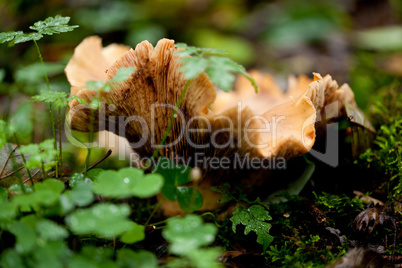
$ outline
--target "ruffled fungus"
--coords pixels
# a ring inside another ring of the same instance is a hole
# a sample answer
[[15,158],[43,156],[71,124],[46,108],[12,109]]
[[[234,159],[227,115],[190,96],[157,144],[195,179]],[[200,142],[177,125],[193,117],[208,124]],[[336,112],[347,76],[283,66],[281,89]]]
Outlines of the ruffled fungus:
[[[268,159],[282,157],[286,159],[302,155],[311,149],[316,139],[316,132],[327,119],[343,115],[345,103],[355,106],[353,93],[346,83],[340,87],[329,75],[322,77],[318,74],[314,74],[314,81],[304,76],[290,78],[288,92],[284,93],[276,84],[270,75],[252,71],[251,75],[260,87],[257,95],[244,77],[238,77],[233,93],[216,92],[214,85],[204,73],[191,80],[184,96],[173,125],[164,146],[159,152],[159,156],[166,156],[172,159],[184,159],[187,165],[199,167],[202,171],[202,178],[196,185],[204,197],[203,211],[217,208],[220,195],[210,190],[210,186],[238,178],[252,184],[266,178],[270,171],[266,169],[257,170],[215,167],[205,164],[205,159],[213,157],[220,159],[227,158],[229,162],[246,158]],[[104,104],[99,111],[95,111],[95,130],[108,130],[127,138],[135,152],[142,157],[149,157],[160,142],[168,126],[173,110],[187,81],[180,70],[181,64],[173,40],[161,39],[154,48],[147,40],[136,46],[135,50],[119,45],[111,45],[102,49],[101,40],[97,37],[88,37],[76,48],[73,56],[66,68],[66,74],[71,86],[71,94],[76,95],[90,103],[96,92],[85,88],[86,82],[90,80],[99,80],[106,81],[113,78],[121,67],[135,67],[136,71],[126,81],[113,83],[113,91],[100,93]],[[76,99],[70,101],[69,123],[72,129],[82,131],[90,131],[91,111],[87,104],[80,104]],[[171,206],[171,202],[165,202],[162,208],[166,214],[175,214],[180,212],[177,206]],[[197,155],[202,156],[204,161],[197,161]]]

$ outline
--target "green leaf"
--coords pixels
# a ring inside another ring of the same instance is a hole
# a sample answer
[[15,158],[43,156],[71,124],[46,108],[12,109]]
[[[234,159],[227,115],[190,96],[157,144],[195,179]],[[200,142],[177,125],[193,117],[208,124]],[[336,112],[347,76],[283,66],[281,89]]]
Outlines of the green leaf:
[[14,196],[11,201],[12,201],[12,203],[18,207],[20,207],[20,210],[23,212],[27,212],[31,211],[31,208],[36,208],[39,202],[36,197],[35,193],[31,193],[33,194],[29,194]]
[[209,62],[205,59],[197,57],[193,57],[189,58],[184,58],[180,59],[180,61],[183,65],[180,69],[183,73],[186,79],[192,79],[203,73],[208,66]]
[[125,267],[146,268],[154,268],[158,267],[158,261],[156,257],[153,253],[143,250],[142,250],[135,252],[129,249],[125,248],[124,248],[117,251],[117,262],[120,268],[121,267]]
[[0,203],[4,203],[8,202],[8,194],[7,190],[2,187],[0,187]]
[[39,95],[31,97],[36,101],[41,102],[50,103],[54,105],[54,108],[60,108],[67,107],[69,99],[68,95],[64,92],[48,90],[41,90]]
[[32,267],[44,268],[48,267],[61,268],[65,267],[69,256],[73,255],[72,254],[67,245],[64,241],[44,241],[46,242],[40,241],[40,247],[36,248],[32,255]]
[[[234,73],[238,73],[245,76],[251,83],[258,93],[258,88],[253,78],[246,72],[244,67],[227,57],[221,57],[227,53],[218,49],[212,49],[192,47],[188,46],[185,44],[177,44],[176,47],[181,50],[174,53],[183,58],[181,60],[182,65],[180,69],[184,74],[187,79],[192,79],[198,76],[200,73],[205,72],[209,77],[213,83],[223,90],[227,91],[232,89],[235,78]],[[206,58],[202,58],[205,56],[210,56]]]
[[247,235],[251,230],[257,234],[257,242],[263,246],[264,252],[266,249],[273,240],[273,236],[269,235],[269,231],[272,225],[266,222],[272,219],[267,210],[260,205],[254,205],[246,209],[241,207],[237,207],[230,219],[233,223],[232,228],[233,232],[236,233],[236,228],[239,223],[245,226],[244,234]]
[[5,268],[24,267],[24,265],[21,257],[17,252],[15,249],[11,248],[7,249],[1,254],[0,266]]
[[177,199],[180,206],[184,211],[190,213],[195,211],[201,208],[203,203],[203,198],[201,194],[198,190],[189,187],[185,187],[181,186],[183,187],[177,187]]
[[57,241],[58,240],[62,240],[68,237],[68,233],[66,229],[64,227],[60,226],[54,222],[49,220],[42,220],[37,222],[36,227],[37,233],[38,231],[39,236],[47,240]]
[[73,189],[79,184],[83,183],[86,184],[92,184],[92,180],[88,178],[83,174],[79,173],[74,173],[70,178],[69,182],[69,186]]
[[87,81],[86,84],[86,88],[92,90],[99,90],[105,86],[105,82],[101,81]]
[[164,157],[159,157],[157,165],[153,167],[152,172],[162,174],[165,180],[165,183],[161,191],[164,196],[170,200],[173,201],[177,200],[177,196],[176,187],[187,183],[191,181],[190,175],[191,169],[190,167],[183,165],[177,165],[168,158]]
[[21,218],[20,217],[20,222],[21,222],[32,228],[34,230],[36,230],[36,225],[40,220],[44,220],[41,218],[39,218],[39,216],[35,214],[28,214],[28,215]]
[[75,99],[81,104],[87,104],[89,103],[85,100],[75,95],[71,95],[73,96],[70,96],[69,100]]
[[[66,65],[59,63],[55,63],[45,62],[43,68],[42,63],[38,62],[36,63],[30,64],[26,66],[20,67],[17,70],[14,76],[16,81],[28,84],[39,84],[44,82],[43,73],[45,69],[49,77],[62,74]],[[43,90],[44,92],[48,92],[47,90]],[[49,91],[52,92],[58,92],[56,91]]]
[[14,192],[14,193],[19,195],[24,194],[22,187],[24,188],[26,194],[27,193],[32,193],[33,191],[33,189],[31,185],[29,185],[23,184],[25,185],[18,184],[14,184],[8,188],[9,191]]
[[232,89],[234,81],[235,81],[235,77],[233,73],[238,71],[238,67],[234,65],[232,60],[226,57],[221,57],[213,56],[209,58],[209,65],[205,72],[210,77],[211,81],[224,91],[228,91]]
[[15,218],[17,214],[17,207],[12,203],[7,203],[3,204],[0,204],[1,205],[0,216],[0,221],[9,221]]
[[217,259],[221,256],[222,252],[223,251],[218,248],[209,248],[205,249],[203,248],[199,248],[201,249],[194,250],[185,255],[191,260],[191,261],[194,266],[197,267],[220,268],[224,267]]
[[16,242],[15,248],[18,253],[27,253],[34,249],[37,244],[37,237],[34,230],[32,228],[21,222],[15,222],[7,228],[9,229],[9,230],[12,234],[16,236],[16,238],[17,244]]
[[59,180],[53,179],[47,179],[40,183],[36,183],[34,186],[35,191],[38,192],[46,191],[50,191],[54,193],[59,194],[64,190],[64,183]]
[[133,222],[132,225],[131,229],[123,234],[120,239],[123,242],[127,244],[132,244],[141,241],[145,238],[145,231],[144,233],[145,227],[143,226]]
[[174,46],[177,46],[175,47],[181,51],[178,51],[174,53],[174,54],[181,57],[185,57],[194,55],[199,56],[198,51],[199,53],[199,49],[196,47],[186,45],[188,44],[182,43],[178,43]]
[[110,170],[100,173],[95,183],[93,189],[95,193],[108,197],[115,197],[120,198],[132,196],[143,198],[147,198],[155,195],[159,192],[163,185],[163,177],[158,174],[152,174],[144,175],[142,170],[135,168],[124,168],[116,172]]
[[210,223],[203,223],[201,216],[189,214],[183,218],[172,218],[168,221],[166,229],[163,230],[162,234],[165,239],[171,244],[170,249],[172,253],[182,255],[180,254],[185,254],[197,249],[200,247],[209,245],[214,241],[217,230],[216,226]]
[[115,205],[113,204],[104,203],[100,204],[97,204],[87,209],[80,209],[67,216],[65,221],[68,227],[76,234],[94,234],[110,238],[120,235],[128,231],[132,228],[132,222],[127,218],[130,213],[130,209],[127,204]]
[[16,35],[14,39],[14,44],[22,43],[25,42],[35,40],[40,40],[43,36],[42,34],[38,33],[24,33],[22,34]]
[[191,180],[190,176],[191,168],[187,166],[183,165],[177,165],[168,158],[164,157],[160,157],[157,164],[153,168],[153,172],[158,173],[163,175],[165,182],[161,191],[164,196],[168,199],[172,201],[178,201],[180,206],[184,211],[188,212],[192,212],[197,210],[201,208],[203,203],[203,199],[201,193],[197,190],[190,187],[179,187],[179,186],[190,182]]
[[54,140],[49,139],[39,144],[31,144],[23,146],[19,150],[20,153],[26,154],[30,155],[26,163],[26,167],[29,169],[40,168],[42,167],[42,163],[46,163],[51,165],[47,165],[48,169],[56,164],[56,161],[54,161],[57,155],[57,150],[54,149]]
[[64,189],[64,183],[58,180],[52,179],[48,179],[42,182],[35,183],[34,188],[35,191],[30,193],[29,191],[22,195],[13,196],[12,203],[21,208],[21,211],[26,212],[31,211],[32,207],[35,211],[39,209],[39,205],[42,205],[48,207],[58,204],[60,194]]
[[107,82],[122,82],[128,79],[136,70],[136,68],[132,67],[128,67],[126,68],[122,68],[118,69],[118,70],[115,76]]
[[71,202],[75,204],[77,206],[85,206],[91,204],[94,200],[94,195],[92,189],[92,182],[90,183],[82,182],[84,183],[80,183],[71,190],[66,191],[65,195],[69,198]]
[[69,267],[74,268],[113,268],[119,267],[114,263],[113,263],[112,259],[114,255],[114,251],[110,248],[103,248],[101,247],[97,248],[93,246],[86,246],[82,248],[80,253],[75,255],[70,259],[69,263]]
[[65,32],[73,31],[76,28],[80,26],[76,25],[66,25],[70,22],[70,17],[62,17],[58,15],[54,17],[49,17],[43,21],[39,21],[33,24],[35,25],[31,26],[30,25],[30,29],[35,30],[42,34],[52,35],[55,34],[59,34]]
[[174,53],[176,54],[174,55],[178,55],[182,57],[189,56],[193,56],[212,55],[227,55],[228,53],[227,51],[222,49],[204,48],[189,46],[187,44],[183,43],[177,43],[176,46],[177,49],[183,49]]
[[21,31],[17,31],[19,32],[1,32],[0,35],[0,43],[10,42],[10,41],[14,40],[15,37],[24,33]]
[[93,180],[96,180],[98,177],[100,173],[104,172],[104,169],[98,168],[94,168],[90,170],[89,170],[86,175],[89,178]]

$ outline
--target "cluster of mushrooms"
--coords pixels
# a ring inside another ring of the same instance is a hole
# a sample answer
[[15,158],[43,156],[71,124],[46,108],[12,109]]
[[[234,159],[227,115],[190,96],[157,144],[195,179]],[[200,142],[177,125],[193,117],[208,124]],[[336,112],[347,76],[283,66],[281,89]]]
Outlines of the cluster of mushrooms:
[[[283,158],[288,159],[302,155],[310,151],[329,118],[337,118],[345,115],[345,105],[356,107],[353,92],[347,84],[340,86],[328,75],[323,77],[315,72],[313,80],[305,76],[290,77],[286,94],[276,83],[271,75],[257,71],[249,71],[260,89],[257,94],[246,78],[239,76],[232,92],[217,91],[207,75],[203,73],[191,80],[184,95],[172,128],[165,142],[166,146],[159,151],[158,156],[165,156],[169,158],[194,159],[196,154],[206,157],[227,158],[231,161],[247,157],[261,159]],[[71,86],[71,94],[85,100],[88,104],[82,104],[76,99],[70,100],[68,122],[72,130],[88,132],[93,121],[95,131],[107,130],[126,138],[140,157],[149,157],[163,138],[176,104],[187,81],[180,70],[181,64],[180,57],[174,54],[177,50],[173,40],[161,39],[154,48],[148,41],[141,42],[133,49],[123,45],[113,44],[103,48],[100,37],[93,36],[85,39],[76,48],[73,56],[65,69],[66,74]],[[201,179],[192,185],[202,193],[204,201],[202,210],[213,210],[222,205],[216,201],[221,198],[220,194],[211,190],[210,187],[233,181],[258,186],[269,177],[270,169],[213,169],[197,161],[185,163],[193,167],[198,166],[202,172]],[[101,93],[102,107],[93,114],[88,105],[91,101],[99,92],[85,88],[88,81],[107,81],[113,78],[121,67],[135,67],[135,71],[125,82],[113,82],[113,90]],[[179,206],[173,202],[165,200],[161,208],[166,215],[173,215],[181,212]]]

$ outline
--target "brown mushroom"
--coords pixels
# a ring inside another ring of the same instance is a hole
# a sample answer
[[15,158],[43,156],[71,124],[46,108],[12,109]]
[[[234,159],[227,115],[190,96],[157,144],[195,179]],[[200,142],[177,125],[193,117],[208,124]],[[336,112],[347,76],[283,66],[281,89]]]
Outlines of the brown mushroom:
[[[237,174],[244,181],[259,183],[261,178],[266,179],[269,169],[256,170],[214,169],[194,160],[196,153],[208,157],[227,158],[231,161],[248,157],[262,159],[278,157],[292,158],[308,152],[314,144],[316,137],[316,119],[323,114],[328,104],[337,101],[338,107],[330,111],[332,117],[343,110],[345,102],[355,106],[353,93],[346,84],[339,88],[337,83],[328,75],[323,78],[318,74],[314,74],[314,81],[304,76],[290,79],[288,93],[283,93],[270,76],[253,70],[251,74],[256,81],[260,90],[256,95],[248,81],[243,77],[239,77],[234,91],[229,93],[221,92],[217,94],[213,85],[207,75],[203,73],[190,81],[172,128],[166,141],[166,146],[159,151],[159,155],[171,158],[181,157],[191,161],[185,164],[201,167],[203,179],[196,185],[205,198],[202,210],[211,210],[217,208],[220,195],[210,190],[210,186],[220,184],[224,181],[234,180]],[[128,139],[135,152],[142,156],[150,156],[161,140],[168,126],[173,110],[187,81],[180,71],[181,64],[177,55],[173,54],[176,50],[173,40],[161,39],[154,48],[148,41],[141,42],[134,50],[120,45],[112,45],[102,49],[101,40],[97,37],[88,37],[75,50],[74,55],[66,67],[66,74],[71,86],[71,93],[90,102],[97,92],[85,88],[85,83],[90,80],[101,80],[105,81],[114,77],[121,67],[136,67],[136,72],[124,82],[114,83],[113,91],[101,93],[104,104],[100,110],[95,112],[95,130],[109,130]],[[89,131],[91,112],[87,104],[81,104],[75,99],[69,102],[70,109],[69,122],[72,129],[83,131]],[[180,213],[179,208],[166,201],[161,208],[169,215]],[[252,172],[253,176],[247,175]]]

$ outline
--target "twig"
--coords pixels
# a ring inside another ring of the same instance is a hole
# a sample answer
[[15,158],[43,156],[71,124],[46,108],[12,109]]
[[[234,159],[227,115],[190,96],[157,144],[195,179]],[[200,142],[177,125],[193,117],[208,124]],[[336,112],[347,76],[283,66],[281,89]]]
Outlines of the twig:
[[108,157],[111,155],[112,151],[110,148],[107,153],[100,159],[96,162],[90,166],[88,168],[86,171],[80,172],[83,174],[87,171],[91,170],[92,169],[97,166],[97,165],[103,161]]
[[7,165],[9,161],[11,156],[15,151],[18,147],[19,146],[14,147],[13,149],[9,154],[0,172],[0,179],[2,175],[5,169],[5,168]]
[[[42,170],[38,170],[32,175],[32,179],[33,178]],[[24,184],[31,179],[29,178],[25,179],[23,182]]]
[[2,177],[0,177],[0,180],[7,178],[11,176],[17,172],[24,168],[24,166],[22,166],[17,169],[7,174]]

